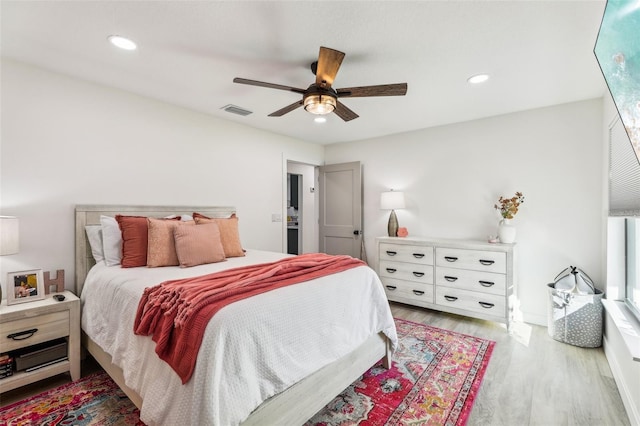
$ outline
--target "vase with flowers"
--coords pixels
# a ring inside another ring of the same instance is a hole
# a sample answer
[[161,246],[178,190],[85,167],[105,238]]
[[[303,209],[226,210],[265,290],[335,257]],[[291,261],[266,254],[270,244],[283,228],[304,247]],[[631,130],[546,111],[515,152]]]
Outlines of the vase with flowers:
[[524,195],[520,192],[516,192],[514,196],[510,198],[507,198],[500,196],[497,203],[493,207],[500,212],[502,219],[499,223],[498,232],[499,239],[501,243],[515,243],[516,229],[511,223],[511,221],[517,213],[520,205],[524,203]]

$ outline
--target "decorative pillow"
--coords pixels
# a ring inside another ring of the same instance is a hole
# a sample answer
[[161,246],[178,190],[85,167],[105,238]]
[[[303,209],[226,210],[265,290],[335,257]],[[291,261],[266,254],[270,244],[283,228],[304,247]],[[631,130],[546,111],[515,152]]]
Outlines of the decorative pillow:
[[220,236],[226,257],[240,257],[245,255],[244,251],[241,244],[238,227],[238,219],[234,213],[228,218],[210,218],[198,213],[193,213],[193,215],[196,225],[204,224],[213,222],[218,224],[220,232]]
[[95,261],[99,262],[104,260],[104,256],[102,236],[102,225],[86,225],[85,228],[86,233],[91,249],[92,255]]
[[187,267],[210,263],[220,262],[225,260],[225,254],[218,225],[212,222],[196,226],[175,226],[174,231],[175,247],[180,267]]
[[147,217],[141,216],[132,216],[116,215],[116,219],[122,232],[122,255],[121,266],[124,268],[146,266],[147,262],[148,232]]
[[108,216],[101,215],[100,219],[102,230],[102,236],[104,260],[107,266],[115,266],[120,265],[122,256],[122,236],[120,228],[115,218]]
[[176,266],[180,264],[177,256],[174,239],[174,229],[179,226],[195,225],[195,221],[166,220],[162,219],[148,218],[148,236],[147,267]]

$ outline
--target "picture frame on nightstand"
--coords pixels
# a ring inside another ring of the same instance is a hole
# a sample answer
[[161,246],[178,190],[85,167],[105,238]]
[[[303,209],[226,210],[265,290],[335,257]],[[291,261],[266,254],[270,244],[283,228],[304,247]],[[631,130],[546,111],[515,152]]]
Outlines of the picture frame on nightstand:
[[41,300],[45,299],[45,289],[42,269],[34,269],[25,271],[9,272],[7,275],[6,285],[7,295],[7,305],[11,305],[15,304]]

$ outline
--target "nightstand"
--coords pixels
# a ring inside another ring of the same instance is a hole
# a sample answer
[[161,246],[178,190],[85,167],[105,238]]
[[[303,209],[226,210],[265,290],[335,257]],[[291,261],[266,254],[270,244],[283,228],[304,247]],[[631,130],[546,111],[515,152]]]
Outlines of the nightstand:
[[[0,305],[0,354],[65,337],[68,344],[68,360],[63,361],[28,372],[24,371],[14,372],[12,376],[0,379],[0,393],[41,380],[45,378],[70,371],[71,379],[75,381],[80,378],[80,299],[68,290],[61,293],[66,299],[62,301],[55,300],[52,294],[48,295],[42,300],[7,306],[5,299]],[[24,334],[21,341],[7,337],[12,334],[30,330],[35,330],[32,335]]]

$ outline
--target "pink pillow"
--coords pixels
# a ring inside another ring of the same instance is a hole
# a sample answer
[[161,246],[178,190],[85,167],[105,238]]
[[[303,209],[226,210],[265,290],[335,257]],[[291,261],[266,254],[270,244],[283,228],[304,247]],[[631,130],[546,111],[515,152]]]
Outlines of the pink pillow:
[[174,228],[174,236],[176,252],[180,267],[187,267],[210,263],[220,262],[225,260],[225,254],[221,240],[219,226],[215,223],[209,223],[196,226],[178,226]]
[[179,262],[175,248],[174,235],[174,229],[179,226],[195,225],[194,220],[188,221],[170,220],[162,219],[148,218],[148,240],[147,261],[146,266],[151,267],[178,266]]
[[210,218],[198,213],[192,213],[197,226],[208,223],[217,223],[220,231],[220,237],[224,249],[225,257],[238,257],[245,256],[245,254],[240,241],[238,226],[238,219],[235,214],[228,218]]

